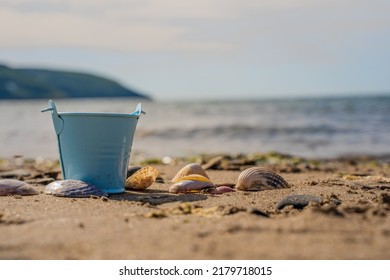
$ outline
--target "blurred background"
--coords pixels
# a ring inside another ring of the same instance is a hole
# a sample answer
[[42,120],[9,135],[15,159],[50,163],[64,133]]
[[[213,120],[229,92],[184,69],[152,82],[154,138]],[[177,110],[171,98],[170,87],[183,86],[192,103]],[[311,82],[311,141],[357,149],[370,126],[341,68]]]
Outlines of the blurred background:
[[56,157],[56,141],[50,117],[38,111],[46,106],[48,98],[58,99],[59,110],[131,112],[136,105],[135,97],[143,102],[147,114],[141,117],[133,147],[134,153],[155,157],[182,155],[202,152],[213,153],[265,152],[270,150],[310,157],[331,157],[349,154],[389,154],[390,108],[390,2],[383,0],[317,0],[289,0],[269,1],[247,0],[199,0],[193,1],[165,0],[90,0],[86,1],[66,0],[0,0],[0,137],[1,145],[0,156],[7,157],[19,154],[28,157]]

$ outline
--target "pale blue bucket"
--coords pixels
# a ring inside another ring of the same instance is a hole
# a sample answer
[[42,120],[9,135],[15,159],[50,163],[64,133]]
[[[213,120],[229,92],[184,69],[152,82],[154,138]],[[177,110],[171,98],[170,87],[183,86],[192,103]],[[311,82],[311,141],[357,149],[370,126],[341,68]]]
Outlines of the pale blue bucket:
[[106,113],[88,113],[66,112],[58,112],[53,101],[51,99],[48,104],[48,108],[41,110],[42,112],[51,111],[54,126],[57,136],[60,161],[63,178],[80,180],[94,185],[98,187],[109,194],[123,193],[126,177],[128,164],[134,135],[136,127],[139,117],[143,112],[139,103],[134,112],[130,114]]

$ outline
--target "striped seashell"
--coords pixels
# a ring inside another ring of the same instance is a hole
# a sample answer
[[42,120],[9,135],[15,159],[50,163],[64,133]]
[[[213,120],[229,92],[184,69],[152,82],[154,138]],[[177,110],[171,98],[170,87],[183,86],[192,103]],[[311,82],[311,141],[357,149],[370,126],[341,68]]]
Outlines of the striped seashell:
[[206,189],[212,189],[216,187],[211,181],[206,182],[204,181],[187,180],[183,180],[176,183],[175,183],[169,187],[169,192],[172,193],[192,193],[196,192],[198,193]]
[[282,177],[276,173],[267,169],[259,167],[252,167],[243,171],[239,176],[237,182],[236,189],[246,191],[255,191],[275,189],[282,188],[288,188],[289,186],[288,182]]
[[149,166],[145,166],[137,171],[126,180],[125,187],[127,189],[131,189],[140,190],[145,189],[152,185],[158,176],[159,173],[157,169],[153,167]]
[[204,169],[199,165],[195,163],[190,163],[192,164],[188,164],[181,169],[179,171],[174,177],[171,181],[174,183],[178,182],[180,179],[181,178],[189,175],[193,175],[195,174],[200,175],[209,179],[209,177]]
[[36,195],[39,193],[28,184],[22,181],[17,180],[13,179],[2,179],[4,180],[0,180],[0,196],[4,196],[19,195],[23,196],[32,195]]
[[212,183],[212,181],[208,178],[205,177],[201,175],[195,174],[190,174],[192,175],[188,175],[180,178],[176,181],[176,183],[182,181],[189,180],[196,181],[207,182]]
[[95,186],[82,181],[76,180],[58,180],[60,181],[55,181],[47,185],[45,189],[45,193],[60,197],[79,198],[88,198],[92,196],[108,196],[108,194],[103,191]]

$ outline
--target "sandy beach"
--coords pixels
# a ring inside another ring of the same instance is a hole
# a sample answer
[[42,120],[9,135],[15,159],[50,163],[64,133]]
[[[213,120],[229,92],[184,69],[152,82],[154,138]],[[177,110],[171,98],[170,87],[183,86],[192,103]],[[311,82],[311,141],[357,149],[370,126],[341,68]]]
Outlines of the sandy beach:
[[[76,198],[63,198],[44,194],[46,184],[61,178],[60,168],[57,162],[27,160],[20,158],[4,159],[0,161],[0,179],[17,179],[31,184],[40,194],[29,196],[0,196],[0,259],[123,259],[145,260],[156,259],[319,259],[390,259],[390,167],[388,159],[364,157],[329,160],[308,160],[271,153],[264,154],[233,156],[206,155],[183,159],[176,159],[166,165],[152,160],[139,164],[155,166],[161,175],[146,191],[127,191],[123,194],[106,197]],[[253,166],[267,167],[286,179],[291,188],[252,192],[240,191],[218,195],[204,193],[174,194],[168,192],[170,181],[182,166],[192,161],[203,165],[212,181],[217,184],[235,184],[241,171]],[[311,195],[321,198],[321,202],[311,202],[301,210],[289,205],[280,210],[275,207],[286,196],[300,194]]]

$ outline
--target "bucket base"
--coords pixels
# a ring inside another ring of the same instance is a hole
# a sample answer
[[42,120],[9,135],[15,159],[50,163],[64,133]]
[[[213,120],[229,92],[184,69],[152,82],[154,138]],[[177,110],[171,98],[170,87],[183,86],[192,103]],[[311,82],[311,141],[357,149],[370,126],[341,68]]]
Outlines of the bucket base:
[[[83,174],[72,174],[69,176],[64,176],[65,181],[66,180],[77,180],[82,181],[95,186],[101,190],[108,194],[121,194],[125,192],[124,183],[120,179],[118,176],[115,181],[115,179],[109,180],[105,179],[105,180],[96,176],[86,176]],[[104,175],[103,178],[105,177]]]
[[104,191],[108,194],[112,195],[113,194],[121,194],[125,193],[125,189],[124,188],[122,189],[104,189]]

